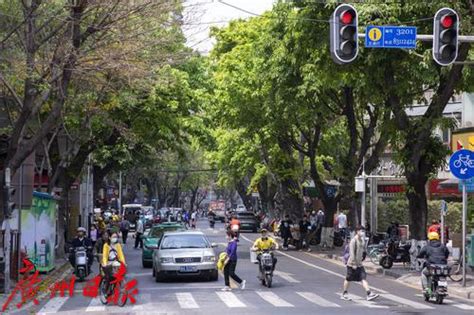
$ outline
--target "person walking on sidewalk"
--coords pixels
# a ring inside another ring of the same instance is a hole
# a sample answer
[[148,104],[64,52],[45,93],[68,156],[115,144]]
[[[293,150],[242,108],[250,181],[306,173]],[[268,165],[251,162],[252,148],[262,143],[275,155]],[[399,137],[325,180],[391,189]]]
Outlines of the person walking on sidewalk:
[[369,285],[366,279],[367,275],[364,267],[362,263],[364,258],[364,254],[365,246],[364,241],[365,233],[365,229],[359,225],[357,226],[355,232],[355,236],[351,240],[349,246],[349,256],[346,263],[347,267],[347,273],[346,278],[343,285],[343,291],[341,299],[346,300],[350,300],[348,293],[349,282],[362,282],[362,285],[365,290],[367,294],[367,300],[370,301],[378,297],[379,295],[374,293],[370,290]]
[[299,222],[300,236],[300,240],[301,242],[300,247],[300,251],[301,251],[306,247],[308,252],[312,251],[311,250],[309,244],[309,237],[311,230],[311,225],[306,214],[304,214],[303,219]]
[[235,271],[237,264],[237,244],[238,240],[235,234],[228,230],[227,235],[228,244],[226,250],[227,257],[224,263],[224,274],[225,286],[221,291],[231,291],[230,282],[230,277],[239,284],[241,289],[245,290],[246,280],[243,280],[236,275]]
[[126,244],[127,239],[129,230],[130,228],[130,222],[125,218],[124,217],[120,224],[120,229],[122,236],[123,244]]
[[135,238],[135,244],[134,248],[137,249],[138,247],[139,244],[141,249],[142,247],[143,249],[143,242],[142,238],[144,231],[144,227],[143,222],[140,217],[137,221],[136,231]]
[[293,224],[292,220],[290,220],[290,217],[287,213],[284,218],[285,219],[281,221],[280,226],[280,234],[283,239],[283,248],[284,250],[288,250],[288,244],[289,240],[291,237],[291,227]]

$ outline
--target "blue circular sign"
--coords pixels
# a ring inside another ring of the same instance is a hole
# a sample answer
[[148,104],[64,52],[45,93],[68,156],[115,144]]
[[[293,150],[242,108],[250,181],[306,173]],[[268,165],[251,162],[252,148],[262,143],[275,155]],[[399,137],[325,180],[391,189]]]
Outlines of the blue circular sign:
[[463,149],[455,152],[451,157],[449,163],[450,170],[452,174],[456,177],[460,179],[469,179],[474,177],[474,152],[469,150]]

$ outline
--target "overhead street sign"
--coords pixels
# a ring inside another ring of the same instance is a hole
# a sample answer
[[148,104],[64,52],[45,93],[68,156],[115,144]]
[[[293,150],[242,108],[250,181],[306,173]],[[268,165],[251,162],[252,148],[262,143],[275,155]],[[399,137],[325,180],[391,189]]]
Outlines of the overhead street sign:
[[451,156],[449,164],[450,170],[452,174],[456,177],[460,179],[469,179],[474,177],[474,152],[466,149],[462,149],[457,151]]
[[395,48],[412,49],[416,48],[416,42],[417,28],[415,27],[382,26],[367,26],[365,36],[365,47],[370,48]]

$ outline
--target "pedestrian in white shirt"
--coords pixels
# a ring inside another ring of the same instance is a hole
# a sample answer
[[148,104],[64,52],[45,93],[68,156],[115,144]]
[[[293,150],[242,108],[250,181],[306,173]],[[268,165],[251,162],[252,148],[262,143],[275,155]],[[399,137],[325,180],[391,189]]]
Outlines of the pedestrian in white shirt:
[[136,231],[135,245],[134,248],[137,249],[138,247],[139,244],[141,249],[142,247],[143,249],[143,242],[142,238],[144,231],[143,221],[140,219],[137,220]]
[[194,211],[191,215],[191,225],[192,229],[195,229],[196,227],[196,211]]
[[337,218],[338,226],[339,229],[346,229],[347,227],[347,217],[345,213],[343,212],[341,212],[338,216]]

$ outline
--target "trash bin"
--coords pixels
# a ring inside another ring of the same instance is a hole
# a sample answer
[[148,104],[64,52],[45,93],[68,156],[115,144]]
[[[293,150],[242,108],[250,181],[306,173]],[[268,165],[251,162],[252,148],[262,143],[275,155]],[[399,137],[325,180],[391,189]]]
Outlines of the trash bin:
[[467,244],[467,256],[468,260],[467,261],[467,265],[471,267],[474,267],[474,234],[469,236],[471,237],[469,238],[468,239],[469,244]]

